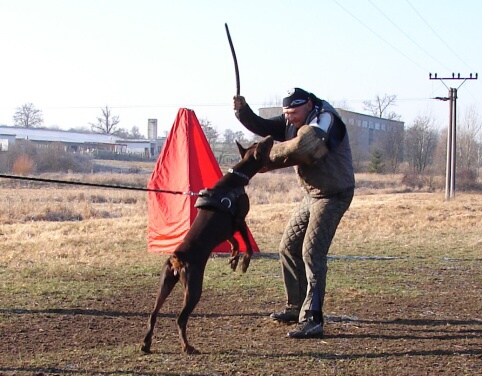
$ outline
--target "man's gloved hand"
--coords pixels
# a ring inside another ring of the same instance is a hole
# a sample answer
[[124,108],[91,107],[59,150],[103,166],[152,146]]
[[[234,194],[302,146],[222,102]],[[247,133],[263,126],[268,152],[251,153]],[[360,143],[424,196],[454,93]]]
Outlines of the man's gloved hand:
[[246,102],[245,98],[242,96],[234,96],[233,99],[233,108],[235,111],[239,111],[240,110],[247,105]]

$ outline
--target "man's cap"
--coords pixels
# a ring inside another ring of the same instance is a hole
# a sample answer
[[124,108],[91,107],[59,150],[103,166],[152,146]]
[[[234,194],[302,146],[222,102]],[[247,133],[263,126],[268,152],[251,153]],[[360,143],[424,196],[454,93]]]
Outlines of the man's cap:
[[304,90],[300,88],[292,88],[287,91],[286,95],[283,99],[283,108],[293,108],[306,104],[311,98],[311,94]]

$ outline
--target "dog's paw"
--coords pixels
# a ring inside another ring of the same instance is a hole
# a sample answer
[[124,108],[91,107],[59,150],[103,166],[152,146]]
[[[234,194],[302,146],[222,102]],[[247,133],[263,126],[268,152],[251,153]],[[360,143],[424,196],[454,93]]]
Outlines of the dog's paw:
[[232,270],[235,271],[236,271],[239,261],[239,255],[237,256],[231,257],[229,260],[229,264]]
[[152,353],[150,349],[150,346],[144,345],[141,346],[141,351],[146,354],[150,354]]
[[200,354],[200,351],[196,349],[192,346],[190,345],[188,345],[183,349],[185,353],[191,355],[195,355]]
[[242,272],[245,273],[247,270],[250,264],[251,259],[252,258],[244,256],[246,257],[243,257],[241,265]]

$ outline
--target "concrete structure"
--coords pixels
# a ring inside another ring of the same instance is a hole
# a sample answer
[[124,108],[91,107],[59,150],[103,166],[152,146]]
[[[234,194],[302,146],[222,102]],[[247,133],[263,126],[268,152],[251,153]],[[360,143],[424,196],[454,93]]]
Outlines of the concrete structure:
[[152,140],[156,140],[158,138],[157,131],[157,119],[148,119],[148,139]]
[[367,149],[370,150],[372,146],[379,144],[384,141],[387,133],[399,133],[403,134],[404,130],[404,122],[393,120],[376,117],[369,115],[363,114],[341,109],[336,109],[349,129],[353,133],[353,128],[355,127],[359,129],[356,135],[359,143]]

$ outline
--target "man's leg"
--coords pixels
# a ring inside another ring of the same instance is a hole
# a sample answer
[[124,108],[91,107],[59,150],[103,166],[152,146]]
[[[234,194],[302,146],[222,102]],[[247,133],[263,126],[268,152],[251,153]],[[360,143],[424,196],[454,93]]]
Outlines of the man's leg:
[[334,197],[319,199],[312,199],[312,203],[310,207],[310,219],[303,245],[302,257],[306,268],[307,290],[305,298],[300,311],[300,322],[302,325],[296,330],[288,333],[288,336],[296,338],[303,338],[313,336],[320,336],[323,332],[323,307],[326,287],[327,265],[327,254],[341,219],[351,203],[352,195],[339,195]]
[[294,321],[298,321],[300,310],[306,295],[307,282],[304,262],[302,256],[302,246],[304,237],[309,219],[309,198],[307,195],[295,209],[292,214],[285,230],[281,241],[279,250],[282,274],[287,300],[286,308],[283,312],[273,313],[270,317],[276,320],[285,322]]

